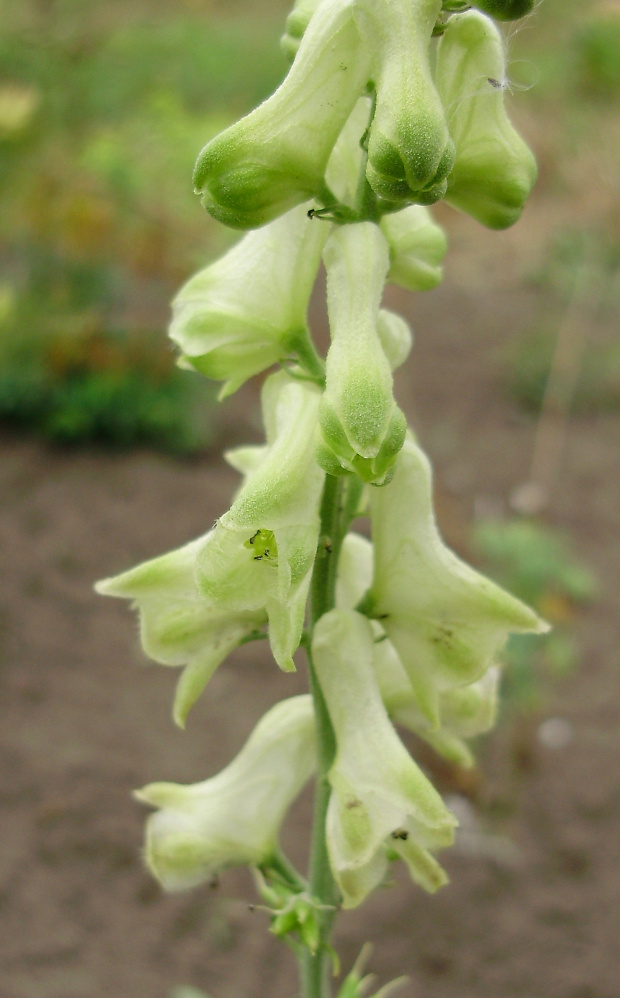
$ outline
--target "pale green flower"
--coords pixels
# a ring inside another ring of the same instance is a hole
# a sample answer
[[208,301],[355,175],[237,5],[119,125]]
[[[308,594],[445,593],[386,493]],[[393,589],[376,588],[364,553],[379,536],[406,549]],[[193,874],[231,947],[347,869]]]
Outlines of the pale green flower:
[[442,262],[447,250],[446,236],[442,228],[435,223],[428,209],[420,205],[413,205],[397,213],[386,215],[381,219],[381,228],[389,244],[390,264],[387,280],[412,291],[422,291],[434,288],[441,282],[443,275]]
[[356,0],[354,7],[356,23],[365,46],[372,58],[373,79],[376,85],[376,109],[370,131],[366,177],[376,194],[388,200],[429,204],[443,196],[454,153],[441,102],[432,79],[429,62],[429,50],[431,35],[442,6],[441,0]]
[[363,609],[380,622],[397,652],[413,688],[419,709],[434,727],[441,725],[441,696],[443,691],[475,682],[484,675],[511,632],[543,633],[549,628],[534,611],[457,558],[444,544],[437,530],[432,507],[431,472],[427,458],[412,440],[407,440],[396,463],[394,478],[387,488],[371,491],[371,524],[375,559],[373,583]]
[[310,342],[306,319],[307,307],[330,225],[311,223],[305,206],[296,208],[258,231],[248,233],[222,257],[192,277],[179,292],[173,303],[173,317],[169,332],[170,337],[180,348],[184,362],[208,377],[225,382],[220,394],[221,399],[234,392],[250,377],[277,363],[292,359],[316,374],[317,363]]
[[217,219],[232,227],[253,228],[262,225],[296,205],[313,197],[330,199],[324,179],[327,162],[337,138],[359,96],[364,92],[369,75],[369,64],[352,17],[351,0],[324,0],[318,6],[305,31],[296,56],[285,80],[272,96],[247,116],[213,139],[199,154],[194,173],[194,182],[205,206]]
[[343,896],[344,908],[356,907],[383,878],[387,865],[386,846],[395,851],[406,861],[414,880],[428,890],[436,890],[447,878],[429,851],[451,844],[456,820],[446,808],[438,794],[410,757],[389,721],[372,668],[373,634],[369,621],[354,611],[335,609],[320,618],[313,632],[312,657],[336,737],[336,755],[328,776],[332,789],[326,822],[326,836],[331,869]]
[[302,695],[280,702],[264,715],[235,759],[219,774],[201,783],[186,786],[172,783],[153,783],[136,792],[135,797],[160,809],[147,820],[145,859],[150,870],[167,890],[181,890],[193,887],[211,878],[224,868],[235,865],[258,865],[268,861],[277,848],[280,825],[288,809],[315,768],[314,733],[314,717],[311,696]]
[[499,30],[490,18],[474,10],[451,17],[439,44],[436,75],[438,89],[445,107],[451,134],[456,147],[456,158],[449,179],[446,200],[490,228],[502,229],[516,222],[536,180],[537,170],[534,156],[508,120],[504,104],[504,83],[506,68],[505,45]]
[[145,562],[115,577],[103,580],[94,587],[100,594],[132,599],[140,617],[140,632],[142,647],[148,656],[163,665],[184,667],[175,695],[173,714],[175,721],[183,728],[190,709],[221,662],[249,635],[266,624],[267,618],[264,610],[232,611],[216,606],[201,594],[195,582],[196,557],[209,535],[205,535],[178,549]]
[[293,7],[287,18],[285,32],[280,42],[283,53],[292,62],[297,54],[301,40],[317,7],[319,0],[296,0]]
[[[435,727],[418,707],[414,690],[393,646],[379,623],[372,620],[371,625],[374,639],[372,663],[384,704],[393,722],[412,731],[429,743],[440,755],[463,767],[472,767],[475,758],[465,740],[488,731],[496,720],[499,673],[498,667],[490,667],[478,681],[464,686],[449,688],[439,693],[440,727]],[[339,559],[336,589],[336,605],[342,609],[354,609],[371,586],[373,574],[373,549],[371,541],[351,531],[344,540]]]
[[377,334],[387,361],[393,372],[404,363],[410,353],[413,343],[413,336],[410,326],[403,317],[387,309],[381,309],[378,316],[377,327]]
[[317,455],[322,466],[331,474],[356,473],[364,480],[379,483],[385,481],[404,438],[406,422],[393,397],[392,373],[378,333],[379,313],[383,288],[389,265],[389,255],[387,243],[379,228],[370,222],[335,227],[325,246],[324,259],[327,272],[327,298],[332,342],[326,359],[326,389],[321,403],[320,418],[323,440]]
[[248,476],[228,512],[220,518],[197,556],[199,589],[213,604],[229,611],[254,612],[265,609],[269,619],[269,635],[272,651],[277,662],[285,671],[294,669],[292,655],[299,643],[304,617],[306,600],[319,534],[319,507],[324,475],[314,458],[320,391],[310,385],[292,380],[284,371],[268,377],[263,388],[263,412],[268,445],[261,462]]

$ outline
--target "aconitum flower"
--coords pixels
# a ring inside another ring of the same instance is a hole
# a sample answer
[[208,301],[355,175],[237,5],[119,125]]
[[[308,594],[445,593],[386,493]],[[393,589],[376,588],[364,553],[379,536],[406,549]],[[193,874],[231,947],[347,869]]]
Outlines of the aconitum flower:
[[432,78],[429,61],[430,39],[442,6],[440,0],[355,0],[354,15],[364,44],[372,58],[373,79],[376,85],[376,109],[370,128],[366,176],[370,185],[378,196],[394,202],[430,204],[443,196],[454,156],[454,151],[441,102]]
[[324,180],[327,162],[337,138],[358,98],[365,90],[370,71],[368,58],[363,49],[353,17],[351,0],[322,0],[310,20],[287,77],[273,95],[248,115],[213,139],[199,154],[194,173],[195,187],[208,211],[223,223],[236,228],[254,228],[262,225],[298,204],[314,197],[330,199]]
[[380,221],[381,228],[388,242],[390,255],[390,267],[386,280],[412,291],[422,291],[432,289],[440,283],[443,277],[443,269],[441,265],[447,250],[446,236],[442,228],[435,223],[428,209],[420,205],[413,205],[397,213],[386,215]]
[[235,865],[259,865],[268,861],[277,848],[280,826],[289,807],[315,768],[314,731],[314,713],[310,695],[301,695],[280,702],[264,715],[235,759],[219,774],[203,782],[187,786],[171,783],[153,783],[136,792],[137,799],[160,809],[147,820],[145,858],[150,870],[167,890],[181,890],[193,887],[211,878],[224,868]]
[[197,555],[197,579],[200,592],[215,605],[230,612],[267,611],[271,649],[280,668],[294,670],[292,655],[300,641],[306,600],[319,534],[319,506],[324,474],[314,459],[315,438],[318,427],[319,390],[309,384],[293,380],[284,371],[267,378],[262,393],[263,416],[267,435],[267,447],[261,461],[248,475],[229,510],[219,520]]
[[149,657],[163,665],[184,667],[177,686],[173,710],[174,719],[182,728],[190,709],[219,665],[242,640],[267,623],[265,610],[233,611],[216,606],[201,594],[195,581],[196,559],[209,534],[178,549],[147,561],[115,577],[103,580],[94,587],[100,594],[132,599],[140,617],[140,632],[142,647]]
[[326,387],[320,409],[320,419],[323,441],[317,453],[318,459],[327,472],[334,474],[357,473],[362,479],[379,484],[385,480],[404,439],[406,420],[394,401],[392,373],[378,333],[379,313],[384,284],[389,266],[388,244],[379,228],[369,221],[335,228],[326,242],[324,257],[327,274],[327,296],[332,342],[326,359]]
[[504,104],[504,81],[506,69],[505,46],[500,32],[491,19],[475,10],[451,17],[439,45],[436,72],[437,86],[446,110],[450,131],[456,147],[456,158],[449,178],[446,201],[471,215],[484,225],[496,229],[506,228],[517,221],[536,179],[537,169],[534,156],[509,121]]
[[330,225],[312,224],[305,207],[298,207],[258,231],[247,234],[222,257],[192,277],[179,292],[173,303],[173,317],[169,332],[170,337],[180,348],[183,362],[210,378],[225,381],[219,398],[230,395],[252,376],[279,362],[295,360],[315,375],[317,366],[306,323],[306,311]]
[[328,776],[332,789],[326,822],[326,838],[331,870],[342,894],[344,908],[356,907],[383,878],[387,864],[386,848],[396,852],[406,861],[413,879],[427,890],[436,890],[447,878],[429,851],[451,844],[456,820],[446,808],[437,792],[415,764],[395,732],[384,707],[372,666],[373,634],[369,621],[354,611],[335,609],[320,618],[313,632],[312,658],[335,733],[336,755]]
[[433,726],[441,725],[441,695],[443,691],[475,682],[483,676],[512,632],[544,632],[549,628],[533,610],[463,562],[445,546],[437,530],[432,507],[431,472],[427,458],[413,441],[407,440],[397,460],[393,480],[385,489],[373,490],[371,497],[371,520],[374,551],[374,579],[368,596],[364,601],[364,610],[381,624],[395,648],[415,693],[417,705]]

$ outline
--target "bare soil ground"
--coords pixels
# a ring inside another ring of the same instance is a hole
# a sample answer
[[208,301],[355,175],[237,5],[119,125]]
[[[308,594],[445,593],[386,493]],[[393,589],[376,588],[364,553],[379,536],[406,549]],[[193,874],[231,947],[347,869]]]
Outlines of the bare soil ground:
[[[219,888],[165,897],[143,869],[140,852],[144,812],[130,797],[131,790],[157,778],[188,782],[206,778],[229,760],[263,711],[278,698],[304,689],[302,658],[297,676],[283,677],[260,646],[245,647],[221,668],[181,734],[170,721],[173,671],[146,665],[139,649],[134,618],[123,603],[94,596],[91,583],[203,533],[226,507],[237,476],[214,455],[183,463],[150,453],[62,452],[28,440],[10,438],[0,441],[2,580],[0,627],[2,726],[0,730],[2,842],[0,857],[0,998],[166,998],[174,984],[200,985],[216,998],[293,998],[297,988],[292,955],[266,932],[266,916],[247,910],[255,892],[243,871],[226,873]],[[497,731],[481,751],[482,772],[471,802],[458,797],[466,829],[457,848],[443,856],[453,883],[431,899],[397,875],[398,883],[341,920],[337,943],[346,969],[368,937],[376,943],[373,966],[383,980],[408,972],[411,998],[617,998],[620,911],[620,762],[618,674],[618,568],[620,561],[620,484],[618,473],[619,413],[574,418],[549,520],[573,533],[579,554],[599,573],[600,597],[578,620],[582,667],[551,693],[541,715]],[[398,376],[397,393],[435,462],[441,520],[445,534],[462,551],[475,507],[505,507],[510,491],[527,477],[535,425],[502,394],[499,362],[507,340],[528,328],[541,306],[539,294],[518,285],[533,244],[535,205],[514,233],[475,235],[473,222],[454,221],[445,287],[416,299],[394,291],[390,302],[410,315],[418,338],[407,369]],[[229,403],[229,442],[257,437],[256,390],[250,387]],[[284,838],[293,856],[303,858],[310,803],[305,795],[294,810]],[[572,740],[562,748],[544,747],[535,734],[545,716],[563,717],[572,725]]]

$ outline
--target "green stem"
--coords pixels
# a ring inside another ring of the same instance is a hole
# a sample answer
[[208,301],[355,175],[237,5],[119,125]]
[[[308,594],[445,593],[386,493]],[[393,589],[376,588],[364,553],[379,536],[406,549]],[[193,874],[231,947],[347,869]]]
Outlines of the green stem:
[[[299,956],[303,998],[330,998],[331,992],[330,982],[332,959],[329,947],[329,940],[340,896],[330,870],[325,833],[326,817],[330,794],[328,773],[333,761],[336,747],[334,734],[326,704],[313,665],[310,650],[307,647],[311,689],[314,701],[317,749],[317,767],[309,878],[309,893],[329,908],[321,914],[321,944],[315,955],[306,950]],[[311,586],[310,601],[310,633],[321,616],[334,607],[337,565],[341,546],[349,526],[357,510],[362,484],[356,477],[334,477],[327,474],[321,506],[321,532]]]

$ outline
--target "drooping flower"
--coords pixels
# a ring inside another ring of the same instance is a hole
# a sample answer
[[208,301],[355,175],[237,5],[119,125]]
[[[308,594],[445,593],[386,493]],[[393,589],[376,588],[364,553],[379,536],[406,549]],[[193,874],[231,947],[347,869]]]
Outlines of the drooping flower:
[[366,175],[370,185],[378,196],[394,202],[430,204],[443,196],[454,156],[454,152],[442,105],[432,78],[429,61],[430,38],[442,6],[440,0],[355,0],[354,14],[362,39],[372,58],[373,79],[376,85],[376,109],[370,129]]
[[225,382],[219,397],[231,395],[250,377],[279,362],[294,358],[313,374],[317,373],[306,321],[308,303],[329,229],[328,225],[312,224],[305,207],[298,207],[259,230],[247,234],[222,257],[192,277],[179,292],[173,303],[173,317],[169,332],[170,337],[180,348],[184,362],[208,377]]
[[[373,634],[372,665],[383,701],[392,722],[412,731],[427,742],[443,757],[463,767],[472,767],[474,758],[466,740],[490,730],[496,720],[499,673],[498,667],[491,666],[480,679],[468,685],[445,689],[439,693],[440,727],[433,725],[418,706],[414,690],[395,649],[379,622],[372,620],[371,625]],[[342,609],[355,609],[371,585],[373,574],[373,548],[370,541],[355,532],[350,532],[344,539],[339,559],[336,592],[336,605]]]
[[386,845],[405,859],[414,880],[428,890],[436,890],[447,878],[429,851],[451,844],[456,820],[446,808],[437,792],[412,760],[389,721],[372,667],[373,634],[369,621],[354,611],[335,609],[321,617],[313,631],[312,658],[336,736],[336,755],[328,776],[332,789],[326,823],[326,836],[331,869],[343,896],[344,907],[356,907],[383,878],[387,866]]
[[315,764],[314,739],[314,717],[311,696],[301,695],[280,702],[264,715],[235,759],[219,774],[203,782],[187,786],[171,783],[153,783],[136,792],[135,797],[160,809],[147,820],[145,857],[150,870],[166,889],[175,891],[190,888],[210,879],[224,868],[235,865],[259,865],[268,861],[277,847],[280,827],[287,810],[313,771]]
[[286,670],[294,669],[292,655],[300,641],[306,600],[319,534],[319,506],[324,474],[314,459],[315,436],[317,431],[320,393],[314,386],[291,379],[284,371],[267,378],[262,393],[263,414],[268,445],[258,466],[248,474],[230,509],[217,522],[197,556],[197,577],[199,589],[214,605],[232,612],[255,612],[266,609],[269,621],[269,638],[273,654],[280,667]]
[[504,104],[504,83],[506,68],[505,44],[498,28],[490,18],[476,11],[451,16],[438,48],[436,77],[438,89],[445,107],[450,131],[456,147],[456,157],[449,179],[446,200],[490,228],[501,229],[510,226],[518,220],[536,179],[537,169],[534,156],[508,119]]
[[103,580],[94,587],[100,594],[132,599],[140,617],[140,632],[142,647],[149,657],[163,665],[184,667],[177,686],[173,710],[174,719],[182,728],[190,709],[219,665],[242,640],[267,622],[265,610],[233,611],[216,606],[199,591],[195,579],[197,555],[209,534],[178,549],[145,562],[115,577]]
[[309,198],[329,196],[324,179],[327,162],[337,138],[359,96],[364,92],[369,75],[369,63],[352,16],[352,0],[323,0],[310,19],[287,77],[273,95],[248,115],[213,139],[199,154],[194,173],[194,185],[208,211],[223,223],[236,228],[254,228],[262,225]]
[[326,389],[319,409],[323,443],[318,452],[318,461],[331,474],[356,473],[364,480],[379,484],[385,480],[404,439],[406,424],[403,414],[394,401],[392,375],[378,332],[379,313],[383,288],[389,265],[387,241],[377,226],[370,222],[339,226],[331,233],[325,247],[324,257],[327,273],[327,298],[332,342],[326,359]]
[[364,611],[379,621],[395,648],[415,693],[417,705],[433,727],[441,725],[441,696],[444,691],[477,682],[493,663],[509,634],[515,632],[543,633],[548,627],[533,610],[463,562],[445,546],[438,532],[432,509],[431,472],[427,458],[413,440],[407,440],[397,461],[393,480],[387,488],[373,491],[371,498],[371,518],[374,553],[374,576],[372,586],[364,605]]

